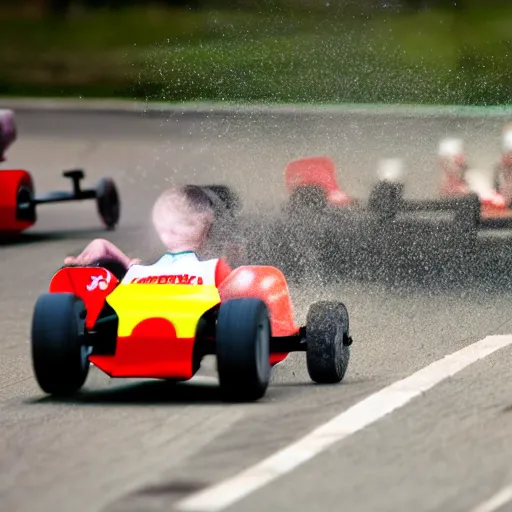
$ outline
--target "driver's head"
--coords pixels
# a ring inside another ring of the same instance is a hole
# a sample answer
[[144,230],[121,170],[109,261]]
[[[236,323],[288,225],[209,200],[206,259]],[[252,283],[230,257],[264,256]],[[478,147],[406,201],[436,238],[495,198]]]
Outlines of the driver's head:
[[464,154],[463,142],[461,139],[451,138],[446,138],[440,141],[438,149],[438,156],[443,170],[454,173],[463,173],[467,167],[467,163]]
[[10,110],[0,110],[0,162],[5,160],[5,153],[11,144],[15,141],[16,137],[16,128],[14,116],[14,112]]
[[214,221],[214,208],[212,202],[201,187],[192,185],[172,187],[163,192],[158,198],[153,206],[152,219],[154,227],[162,242],[170,253],[189,250],[198,251],[205,243]]
[[508,123],[503,127],[502,134],[502,163],[506,168],[512,168],[512,123]]

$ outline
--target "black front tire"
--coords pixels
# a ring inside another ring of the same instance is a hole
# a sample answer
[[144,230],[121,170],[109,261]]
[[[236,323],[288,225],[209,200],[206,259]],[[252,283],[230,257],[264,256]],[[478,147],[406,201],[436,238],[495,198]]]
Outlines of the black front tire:
[[315,383],[328,384],[340,382],[344,378],[349,364],[351,339],[349,335],[349,314],[343,303],[323,301],[312,304],[308,310],[306,329],[306,337],[307,349],[306,354],[308,374]]
[[32,357],[33,367],[38,384],[44,392],[58,396],[68,396],[73,394],[81,388],[85,382],[89,371],[89,363],[87,351],[85,344],[85,319],[86,313],[83,301],[72,294],[66,293],[59,293],[55,294],[45,293],[39,297],[36,303],[33,315],[31,335]]
[[18,190],[16,198],[16,216],[17,220],[35,223],[37,219],[36,210],[36,205],[34,201],[34,188],[32,183],[24,183],[26,184],[21,184]]
[[222,396],[225,401],[245,402],[255,401],[263,397],[268,387],[270,379],[270,323],[269,314],[265,303],[257,299],[249,298],[231,300],[221,304],[217,320],[216,341],[217,365]]
[[108,178],[102,178],[99,182],[96,188],[96,197],[98,214],[107,228],[108,229],[113,229],[118,224],[120,216],[120,201],[117,189],[112,179]]

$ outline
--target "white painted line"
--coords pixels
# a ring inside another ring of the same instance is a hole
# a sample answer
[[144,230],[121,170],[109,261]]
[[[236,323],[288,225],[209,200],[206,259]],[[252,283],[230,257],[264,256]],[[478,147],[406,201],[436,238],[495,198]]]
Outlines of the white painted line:
[[484,502],[475,508],[470,511],[472,512],[494,512],[502,507],[512,501],[512,485],[506,487],[501,490],[488,500]]
[[190,512],[217,512],[244,498],[253,492],[301,465],[331,446],[366,427],[399,408],[444,380],[454,375],[473,363],[512,343],[512,334],[501,336],[490,336],[466,347],[435,362],[404,379],[396,382],[366,398],[299,440],[252,467],[225,481],[193,494],[178,503],[176,508]]

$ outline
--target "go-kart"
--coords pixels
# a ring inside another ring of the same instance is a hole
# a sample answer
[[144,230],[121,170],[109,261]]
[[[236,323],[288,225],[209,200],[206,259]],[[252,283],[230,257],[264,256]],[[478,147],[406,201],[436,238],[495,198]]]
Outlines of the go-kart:
[[[510,142],[505,136],[505,152],[502,156],[502,160],[494,169],[488,170],[469,167],[463,149],[463,143],[462,139],[450,138],[444,139],[440,142],[438,154],[441,171],[441,180],[439,186],[439,193],[442,198],[466,197],[472,194],[478,197],[480,204],[479,216],[474,229],[496,229],[512,227],[512,207],[510,193],[512,170],[510,156]],[[512,137],[512,132],[504,134]]]
[[[63,171],[63,176],[71,180],[72,184],[72,190],[51,192],[45,195],[37,196],[35,192],[34,181],[31,174],[25,170],[0,170],[0,235],[7,236],[16,235],[26,230],[35,224],[37,220],[36,210],[38,206],[45,204],[74,201],[95,200],[99,215],[106,228],[111,229],[117,225],[120,215],[120,202],[117,189],[112,179],[106,178],[101,179],[95,188],[81,189],[81,181],[85,176],[84,170],[78,169]],[[15,141],[17,132],[13,112],[9,110],[0,110],[0,158],[5,161],[4,154],[8,147]]]
[[[398,214],[421,212],[452,212],[458,219],[462,216],[468,216],[475,228],[488,228],[512,225],[512,211],[499,192],[501,174],[497,171],[494,176],[495,185],[493,189],[479,170],[467,170],[463,155],[454,154],[454,158],[462,159],[460,164],[465,170],[463,182],[452,183],[444,176],[440,188],[440,195],[439,199],[419,200],[404,200],[404,191],[402,162],[397,159],[381,160],[378,172],[379,179],[371,191],[366,209],[361,201],[351,196],[340,187],[335,176],[335,165],[329,157],[313,157],[296,160],[289,163],[285,170],[285,182],[290,195],[285,207],[286,212],[298,214],[305,210],[309,211],[313,208],[318,211],[329,207],[353,211],[359,213],[371,213],[381,220],[396,219]],[[456,140],[447,140],[449,144],[459,142]]]
[[228,401],[255,401],[263,397],[269,384],[271,367],[285,359],[291,351],[306,351],[307,369],[312,380],[318,383],[338,383],[344,378],[349,362],[349,348],[352,342],[349,332],[349,317],[346,307],[341,302],[319,302],[310,306],[306,326],[297,326],[293,319],[293,308],[286,281],[282,273],[275,267],[244,266],[237,268],[219,287],[199,284],[188,276],[161,276],[157,279],[126,283],[120,282],[126,270],[108,261],[99,261],[94,266],[61,268],[52,278],[48,292],[38,297],[33,314],[31,337],[33,365],[37,381],[44,392],[54,395],[72,395],[84,385],[91,363],[111,377],[154,378],[175,381],[187,381],[195,375],[205,355],[216,355],[220,388],[223,398]]
[[386,257],[392,266],[398,262],[415,265],[433,256],[437,260],[467,255],[475,245],[481,209],[479,198],[474,194],[436,199],[415,200],[404,198],[404,185],[401,179],[403,165],[399,159],[381,160],[378,170],[378,178],[366,201],[355,198],[343,190],[336,180],[334,163],[329,157],[312,157],[292,161],[285,169],[285,178],[289,195],[278,214],[269,217],[255,236],[248,236],[251,264],[274,264],[282,268],[286,275],[301,280],[311,278],[311,270],[316,268],[318,279],[329,279],[332,273],[372,264],[382,267]]
[[350,195],[341,188],[336,179],[334,162],[329,158],[324,156],[299,159],[289,163],[285,170],[285,179],[287,188],[290,194],[288,200],[285,204],[284,211],[292,215],[311,214],[312,211],[344,215],[347,211],[358,215],[366,214],[379,221],[395,219],[399,213],[429,211],[444,211],[458,213],[459,208],[466,213],[468,201],[474,206],[474,194],[467,194],[444,198],[440,200],[404,200],[404,186],[401,180],[403,172],[402,163],[399,159],[386,159],[381,161],[377,172],[378,180],[371,191],[366,206],[363,201]]

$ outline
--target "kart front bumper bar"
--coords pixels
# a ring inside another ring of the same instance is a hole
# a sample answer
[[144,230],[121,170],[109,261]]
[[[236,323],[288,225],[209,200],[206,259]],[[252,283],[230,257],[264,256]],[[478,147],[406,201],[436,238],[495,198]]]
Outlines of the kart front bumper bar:
[[32,202],[37,205],[43,204],[72,201],[79,201],[84,200],[95,199],[97,195],[95,190],[81,190],[77,193],[73,192],[67,192],[61,191],[52,192],[40,197],[33,198]]

